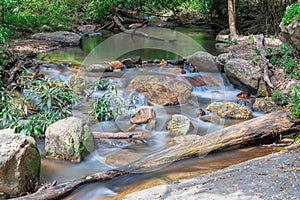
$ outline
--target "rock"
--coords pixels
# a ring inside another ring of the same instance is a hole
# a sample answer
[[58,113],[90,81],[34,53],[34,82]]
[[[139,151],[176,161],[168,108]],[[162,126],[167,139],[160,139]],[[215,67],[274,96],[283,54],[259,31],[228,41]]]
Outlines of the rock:
[[133,60],[130,58],[126,58],[128,59],[124,59],[120,62],[123,62],[121,63],[127,67],[125,68],[129,68],[133,67]]
[[291,45],[300,52],[300,20],[295,20],[286,26],[281,22],[279,26],[280,26],[281,29],[280,38],[283,41],[281,42],[287,43]]
[[217,125],[224,125],[225,120],[219,117],[220,116],[210,115],[204,115],[206,116],[202,116],[201,119],[202,120],[206,122],[210,122]]
[[78,31],[84,34],[85,35],[89,35],[94,33],[96,29],[96,26],[94,25],[83,25],[78,27]]
[[57,32],[39,33],[32,35],[33,40],[34,39],[43,40],[53,41],[61,43],[68,46],[79,45],[81,38],[81,36],[75,33],[66,31],[57,31]]
[[138,57],[133,58],[133,64],[140,64],[138,65],[142,64],[142,60],[140,56],[136,56]]
[[109,67],[106,69],[111,70],[121,70],[119,71],[123,70],[123,65],[121,61],[113,61],[109,63]]
[[42,25],[40,28],[41,30],[46,31],[51,31],[52,29],[50,26],[46,25]]
[[227,43],[229,38],[229,35],[227,34],[218,34],[215,39],[216,43]]
[[188,81],[193,87],[206,86],[222,86],[223,84],[222,80],[219,79],[215,77],[211,76],[204,76],[198,75],[196,76],[185,76],[185,77]]
[[200,51],[199,51],[190,56],[189,55],[186,59],[187,63],[188,63],[194,66],[197,71],[204,72],[218,72],[218,68],[215,56],[212,55],[206,52]]
[[271,97],[266,97],[264,98],[256,98],[254,103],[252,107],[255,111],[261,112],[268,113],[280,110],[282,109],[277,105],[276,104],[272,99]]
[[124,150],[122,151],[118,151],[108,155],[106,158],[106,164],[118,166],[123,166],[127,165],[144,156],[143,154],[139,153],[135,153],[128,150]]
[[99,64],[93,64],[89,65],[84,67],[86,68],[82,68],[83,70],[90,71],[94,71],[103,72],[107,70],[107,67],[103,65]]
[[175,67],[171,68],[167,68],[163,67],[162,69],[161,67],[161,72],[164,72],[177,75],[184,74],[186,73],[184,69]]
[[219,55],[218,55],[216,59],[216,62],[221,65],[225,65],[229,60],[233,58],[233,54],[231,53],[223,53]]
[[238,98],[246,99],[249,98],[250,94],[248,92],[244,91],[242,92],[241,92],[238,94],[237,95]]
[[159,105],[164,106],[171,105],[175,105],[183,103],[186,103],[191,95],[192,90],[192,86],[182,80],[176,79],[176,78],[164,75],[141,75],[143,76],[138,76],[131,80],[127,88],[126,87],[126,92],[129,93],[135,91],[143,95],[148,98],[148,103],[152,105]]
[[130,118],[130,122],[136,124],[143,124],[148,123],[151,119],[155,118],[156,115],[153,109],[151,108],[143,108],[141,109]]
[[252,94],[256,94],[259,85],[259,81],[261,77],[261,68],[258,66],[252,66],[249,62],[249,61],[242,59],[235,59],[235,58],[226,62],[225,66],[224,64],[224,69],[227,76],[230,82],[236,87],[244,91],[248,91]]
[[213,112],[223,118],[242,119],[248,119],[253,118],[253,116],[250,110],[246,107],[233,102],[214,102],[209,105],[208,105],[206,109],[211,112]]
[[198,115],[196,116],[203,116],[207,114],[205,112],[202,108],[198,110],[196,114]]
[[45,141],[45,148],[46,152],[50,157],[55,158],[64,159],[72,161],[80,161],[84,157],[87,152],[91,152],[94,148],[93,137],[88,126],[86,124],[81,118],[73,117],[68,117],[68,118],[60,120],[49,126],[46,131],[45,136],[46,136]]
[[231,45],[227,43],[223,43],[217,42],[216,44],[215,42],[215,47],[218,52],[223,53],[227,53],[230,51],[226,48],[230,46]]
[[183,115],[177,114],[173,115],[172,115],[171,119],[167,124],[167,130],[169,131],[169,135],[173,136],[186,135],[190,129],[191,125],[191,122],[189,118]]
[[1,130],[0,135],[0,178],[0,193],[4,193],[12,197],[17,196],[24,194],[28,192],[33,192],[36,184],[39,180],[39,176],[41,164],[40,154],[38,150],[37,145],[34,138],[22,135],[23,134],[14,134],[14,130],[10,129]]

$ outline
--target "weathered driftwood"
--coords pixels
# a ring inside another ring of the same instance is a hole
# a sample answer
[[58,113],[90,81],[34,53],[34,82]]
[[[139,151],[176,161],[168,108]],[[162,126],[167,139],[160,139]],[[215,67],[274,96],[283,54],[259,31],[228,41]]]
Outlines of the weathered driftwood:
[[92,134],[94,138],[105,139],[130,139],[145,140],[150,138],[150,134],[149,133],[140,131],[141,132],[92,132]]
[[204,155],[210,152],[241,144],[248,142],[263,140],[268,139],[269,141],[276,140],[281,135],[290,134],[291,132],[300,130],[300,121],[294,121],[288,117],[286,111],[278,111],[240,123],[206,135],[199,139],[170,147],[158,152],[152,153],[135,162],[116,170],[105,171],[97,173],[69,182],[50,188],[19,198],[23,200],[58,199],[66,196],[80,186],[87,183],[99,181],[103,181],[134,172],[151,170],[179,160]]

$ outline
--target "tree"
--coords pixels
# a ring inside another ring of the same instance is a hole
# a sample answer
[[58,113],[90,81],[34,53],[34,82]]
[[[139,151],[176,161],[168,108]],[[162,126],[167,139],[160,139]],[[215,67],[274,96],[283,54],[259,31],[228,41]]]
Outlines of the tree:
[[231,38],[235,38],[237,37],[236,22],[236,0],[228,0],[228,14],[229,24],[230,34]]

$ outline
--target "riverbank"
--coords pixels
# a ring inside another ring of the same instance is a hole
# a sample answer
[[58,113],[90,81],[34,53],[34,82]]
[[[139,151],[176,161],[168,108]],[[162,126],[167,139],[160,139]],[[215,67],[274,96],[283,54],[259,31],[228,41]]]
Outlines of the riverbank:
[[237,199],[298,199],[300,195],[300,148],[299,147],[290,151],[271,154],[263,157],[250,160],[239,164],[233,165],[227,168],[199,176],[194,178],[176,181],[171,184],[158,186],[129,194],[122,199],[126,200],[143,200],[162,199],[166,200],[187,199],[191,200],[206,199],[215,200],[230,199],[232,200]]

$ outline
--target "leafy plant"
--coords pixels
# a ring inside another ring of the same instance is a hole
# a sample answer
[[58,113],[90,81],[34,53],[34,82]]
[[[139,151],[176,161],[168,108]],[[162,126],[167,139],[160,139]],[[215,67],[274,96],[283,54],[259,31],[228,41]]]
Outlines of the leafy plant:
[[285,11],[284,16],[282,20],[285,25],[287,25],[291,22],[295,20],[300,20],[300,2],[296,2],[298,3],[291,4],[287,10]]
[[294,86],[293,94],[290,98],[290,103],[292,106],[292,108],[293,114],[299,118],[300,118],[300,87],[299,85],[295,85],[297,86]]

